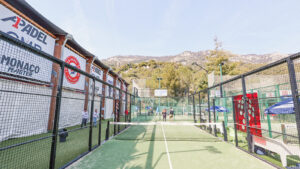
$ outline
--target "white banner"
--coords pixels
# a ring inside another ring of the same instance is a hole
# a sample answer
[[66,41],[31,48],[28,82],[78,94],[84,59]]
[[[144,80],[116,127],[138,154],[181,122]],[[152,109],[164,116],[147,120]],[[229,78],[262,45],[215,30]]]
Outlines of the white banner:
[[280,91],[280,96],[291,96],[292,94],[291,90],[280,90],[279,93]]
[[0,3],[0,30],[15,38],[16,38],[28,44],[37,49],[47,53],[51,55],[54,53],[55,39],[50,36],[23,18],[8,9],[2,5]]
[[[111,97],[113,97],[113,88],[106,86],[106,96]],[[107,75],[106,82],[112,85],[113,85],[113,79],[114,81],[113,77],[108,74]]]
[[156,89],[155,92],[155,96],[162,97],[163,96],[167,96],[167,89]]
[[[126,93],[123,92],[122,95],[123,100],[125,101],[126,99]],[[123,85],[123,91],[127,92],[126,91],[127,88],[124,82]]]
[[[93,65],[91,65],[91,68],[90,73],[95,76],[95,77],[100,79],[103,80],[103,71],[99,68]],[[96,80],[95,87],[95,91],[96,95],[102,95],[102,83],[101,83],[97,81]],[[93,85],[92,80],[90,84],[90,89],[92,89]]]
[[[116,85],[117,88],[120,89],[121,88],[121,84],[120,80],[117,80]],[[119,99],[119,90],[117,90],[116,91],[116,98]]]
[[[64,73],[64,79],[63,86],[77,89],[82,90],[84,90],[85,78],[85,76],[77,72],[70,69],[65,68]],[[86,71],[86,60],[78,55],[76,53],[65,47],[64,48],[64,55],[62,58],[62,60],[71,65],[77,67],[77,68],[83,70],[81,71]]]
[[[2,40],[1,39],[0,48],[1,46],[0,57],[0,72],[8,73],[30,78],[36,79],[41,81],[50,82],[51,75],[52,69],[52,62],[37,55],[27,51],[14,45],[8,43]],[[39,50],[41,50],[53,56],[54,49],[55,39],[50,36],[16,14],[0,4],[0,31],[1,31],[30,45]]]

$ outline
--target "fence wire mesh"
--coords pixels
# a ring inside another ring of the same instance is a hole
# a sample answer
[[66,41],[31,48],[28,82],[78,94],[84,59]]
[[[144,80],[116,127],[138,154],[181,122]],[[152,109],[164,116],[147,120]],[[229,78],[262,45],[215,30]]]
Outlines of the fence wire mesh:
[[[77,158],[83,155],[97,147],[105,140],[107,124],[107,121],[113,121],[124,122],[131,114],[126,99],[127,93],[123,92],[118,97],[112,98],[113,94],[99,90],[99,84],[111,91],[113,87],[103,83],[90,74],[85,74],[66,65],[61,61],[53,61],[50,56],[40,52],[23,43],[13,39],[1,33],[0,40],[0,51],[1,55],[0,60],[0,169],[23,168],[62,168],[67,166]],[[77,77],[84,82],[82,86],[70,87],[70,79],[66,78],[66,74]],[[116,132],[124,131],[124,128],[120,128]],[[24,58],[25,56],[28,63],[25,63]],[[37,66],[32,63],[39,63]]]

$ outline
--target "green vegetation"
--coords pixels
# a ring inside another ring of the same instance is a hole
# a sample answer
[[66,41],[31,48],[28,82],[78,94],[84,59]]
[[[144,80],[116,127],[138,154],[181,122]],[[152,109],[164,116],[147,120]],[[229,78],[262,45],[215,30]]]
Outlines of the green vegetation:
[[[146,62],[137,63],[135,64],[131,63],[115,68],[115,71],[120,73],[126,81],[130,82],[134,79],[146,79],[146,88],[154,89],[159,87],[157,79],[158,77],[162,77],[161,87],[168,89],[169,95],[174,97],[187,95],[187,92],[192,91],[198,91],[207,88],[208,83],[207,80],[207,75],[206,71],[197,66],[193,65],[183,65],[178,63],[170,62],[159,62],[152,60]],[[225,63],[222,67],[222,71],[223,75],[237,75],[251,70],[259,67],[263,64],[253,64],[237,62],[232,62],[228,59],[234,55],[229,52],[222,49],[220,43],[216,38],[215,41],[215,49],[210,51],[206,57],[206,61],[203,61],[199,64],[204,68],[210,73],[214,71],[216,75],[220,75],[220,70],[219,63]]]

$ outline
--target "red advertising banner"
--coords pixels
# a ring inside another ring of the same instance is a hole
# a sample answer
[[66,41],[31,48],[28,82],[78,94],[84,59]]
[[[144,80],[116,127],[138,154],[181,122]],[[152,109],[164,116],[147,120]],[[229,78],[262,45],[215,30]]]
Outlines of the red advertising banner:
[[259,106],[258,102],[257,93],[246,94],[247,99],[243,99],[243,95],[240,95],[234,96],[234,107],[236,115],[236,117],[237,129],[243,132],[245,132],[247,131],[246,124],[246,113],[244,110],[244,100],[246,100],[247,110],[249,119],[250,131],[251,134],[254,135],[261,137],[262,135],[261,131],[260,114]]

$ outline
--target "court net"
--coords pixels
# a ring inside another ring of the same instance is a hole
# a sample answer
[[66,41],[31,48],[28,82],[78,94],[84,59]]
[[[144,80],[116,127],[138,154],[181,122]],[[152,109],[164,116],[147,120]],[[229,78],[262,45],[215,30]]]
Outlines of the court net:
[[202,123],[180,122],[159,122],[152,121],[148,122],[110,122],[110,132],[116,128],[121,128],[125,129],[118,135],[113,138],[116,140],[125,140],[148,141],[165,141],[163,140],[172,141],[187,141],[210,142],[217,142],[222,141],[222,139],[214,136],[206,131],[215,131],[221,133],[223,133],[222,123]]

